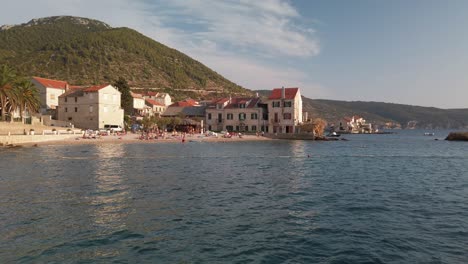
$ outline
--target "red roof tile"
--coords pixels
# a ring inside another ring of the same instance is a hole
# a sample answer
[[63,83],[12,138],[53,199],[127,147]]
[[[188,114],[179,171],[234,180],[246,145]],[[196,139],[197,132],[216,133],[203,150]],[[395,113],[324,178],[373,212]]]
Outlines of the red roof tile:
[[192,99],[188,99],[174,103],[169,106],[174,107],[181,107],[196,106],[200,104],[196,101]]
[[161,106],[165,106],[165,105],[152,99],[145,99],[146,103],[150,104],[151,105]]
[[[285,88],[285,99],[294,99],[299,89],[300,88]],[[282,92],[282,88],[276,88],[274,89],[273,89],[268,99],[271,100],[281,99]]]
[[38,77],[34,77],[32,78],[44,86],[50,88],[62,89],[66,89],[68,85],[69,84],[65,81],[55,80]]
[[148,91],[141,94],[144,96],[157,96],[158,94],[158,92]]
[[106,87],[110,85],[108,84],[102,84],[104,85],[94,86],[88,87],[83,90],[85,92],[94,92]]
[[143,98],[142,94],[131,92],[130,92],[132,97],[135,98]]

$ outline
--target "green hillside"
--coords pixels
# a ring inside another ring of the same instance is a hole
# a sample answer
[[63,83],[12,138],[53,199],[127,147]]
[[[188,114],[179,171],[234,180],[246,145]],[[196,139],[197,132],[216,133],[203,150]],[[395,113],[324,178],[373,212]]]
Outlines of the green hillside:
[[24,24],[11,27],[3,26],[0,30],[0,64],[8,64],[26,76],[39,76],[66,80],[74,84],[93,84],[105,82],[111,82],[121,77],[127,79],[130,85],[136,87],[151,87],[176,89],[214,91],[225,94],[248,93],[251,92],[231,82],[199,62],[176,50],[168,47],[129,28],[113,28],[102,22],[91,19],[65,16],[36,19]]
[[[401,125],[402,128],[445,129],[455,129],[468,128],[468,109],[442,109],[431,107],[425,107],[399,104],[376,102],[366,102],[356,101],[352,102],[331,100],[313,99],[303,97],[303,109],[308,112],[311,118],[319,117],[324,119],[328,122],[337,124],[345,117],[350,117],[354,115],[361,116],[368,121],[381,127],[390,122]],[[267,96],[270,91],[259,91],[263,96]]]

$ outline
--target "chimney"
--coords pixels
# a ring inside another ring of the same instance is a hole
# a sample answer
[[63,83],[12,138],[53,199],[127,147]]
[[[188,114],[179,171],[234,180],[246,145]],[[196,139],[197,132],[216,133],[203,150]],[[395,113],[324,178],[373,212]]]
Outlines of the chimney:
[[257,91],[256,93],[256,97],[258,98],[259,97],[259,93]]
[[66,93],[69,89],[69,85],[70,84],[66,83],[65,87],[65,91]]
[[230,94],[229,99],[229,104],[232,102],[232,98]]
[[281,99],[285,99],[285,90],[284,86],[280,89],[282,89],[281,92]]

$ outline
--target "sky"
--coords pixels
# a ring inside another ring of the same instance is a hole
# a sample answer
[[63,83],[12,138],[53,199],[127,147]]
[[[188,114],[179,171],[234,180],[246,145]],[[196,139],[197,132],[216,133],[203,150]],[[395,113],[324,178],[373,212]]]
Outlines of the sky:
[[310,98],[355,101],[374,101],[446,108],[468,108],[468,16],[468,1],[462,0],[441,1],[437,0],[355,0],[351,1],[335,0],[261,0],[63,0],[0,0],[0,25],[25,23],[33,18],[61,15],[69,15],[92,18],[103,21],[114,27],[127,27],[132,28],[166,45],[185,53],[236,83],[250,89],[256,90],[280,87],[300,87],[302,94]]

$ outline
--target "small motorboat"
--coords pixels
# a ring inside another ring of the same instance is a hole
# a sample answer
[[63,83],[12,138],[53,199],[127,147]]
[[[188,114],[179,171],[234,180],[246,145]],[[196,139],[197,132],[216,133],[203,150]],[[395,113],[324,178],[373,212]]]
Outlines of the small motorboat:
[[436,134],[432,132],[426,132],[425,131],[424,136],[433,136]]
[[335,133],[337,132],[334,132],[330,133],[326,136],[329,137],[340,137],[340,134]]

